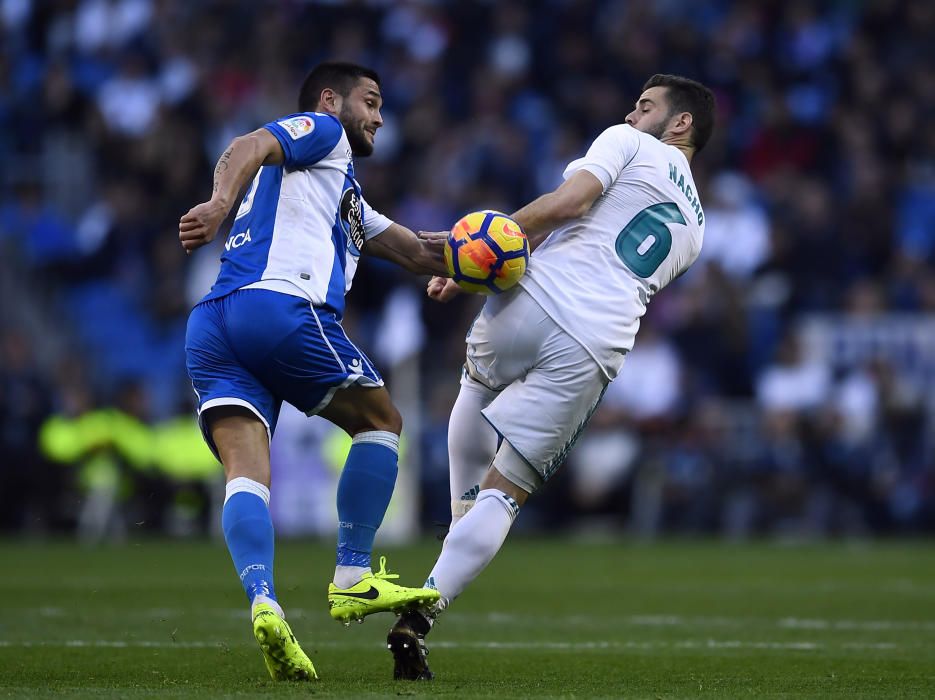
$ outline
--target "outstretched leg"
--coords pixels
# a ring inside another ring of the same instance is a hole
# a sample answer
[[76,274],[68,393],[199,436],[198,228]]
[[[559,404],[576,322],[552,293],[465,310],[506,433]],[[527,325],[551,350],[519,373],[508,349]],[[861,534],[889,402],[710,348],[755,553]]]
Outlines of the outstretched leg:
[[403,610],[411,606],[434,603],[438,595],[435,591],[422,588],[404,588],[388,581],[397,575],[386,574],[384,560],[376,575],[370,570],[374,537],[382,522],[392,496],[398,469],[398,449],[402,420],[384,387],[353,387],[337,392],[327,407],[319,413],[349,433],[354,439],[338,484],[337,505],[339,521],[335,576],[329,588],[329,607],[332,618],[346,623],[376,612]]
[[440,599],[431,608],[410,611],[401,616],[388,635],[387,644],[394,657],[394,678],[402,680],[428,680],[433,677],[426,660],[428,653],[424,640],[438,616],[488,565],[502,546],[520,508],[529,496],[529,492],[511,481],[497,467],[499,461],[522,459],[505,440],[498,451],[491,468],[482,480],[475,504],[450,530],[441,553],[433,568],[426,585],[439,591]]
[[494,461],[494,467],[488,471],[481,484],[475,505],[450,531],[440,555],[428,578],[427,585],[439,591],[440,597],[432,611],[436,614],[444,610],[487,566],[502,546],[521,506],[525,503],[529,493],[512,482],[497,469],[497,459],[501,454],[513,450],[505,441]]

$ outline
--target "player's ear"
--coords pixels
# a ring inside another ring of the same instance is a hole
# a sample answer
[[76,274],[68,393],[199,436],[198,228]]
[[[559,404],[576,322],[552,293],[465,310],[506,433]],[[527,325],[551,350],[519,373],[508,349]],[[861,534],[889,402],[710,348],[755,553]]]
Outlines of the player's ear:
[[320,95],[317,110],[337,115],[340,111],[342,100],[341,95],[331,88],[324,88]]
[[681,135],[687,133],[692,128],[693,122],[693,115],[689,112],[683,112],[674,116],[670,124],[670,132],[677,135]]

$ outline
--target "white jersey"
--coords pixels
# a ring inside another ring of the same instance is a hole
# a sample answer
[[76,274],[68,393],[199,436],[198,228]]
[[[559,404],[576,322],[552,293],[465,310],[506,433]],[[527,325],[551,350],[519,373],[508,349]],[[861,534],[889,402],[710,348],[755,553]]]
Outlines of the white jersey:
[[583,345],[611,380],[618,374],[627,352],[632,348],[640,321],[652,296],[687,269],[699,255],[704,233],[704,215],[686,158],[680,150],[622,123],[608,128],[593,143],[584,157],[570,163],[563,174],[566,179],[582,168],[600,179],[604,191],[585,215],[553,231],[532,256],[520,284],[566,332]]

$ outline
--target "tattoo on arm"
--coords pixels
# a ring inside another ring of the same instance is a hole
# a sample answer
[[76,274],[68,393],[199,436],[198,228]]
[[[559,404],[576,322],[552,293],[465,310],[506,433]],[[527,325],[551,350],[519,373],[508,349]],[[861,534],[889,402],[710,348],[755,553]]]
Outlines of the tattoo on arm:
[[220,176],[229,168],[229,161],[233,150],[233,146],[230,146],[221,156],[219,159],[214,172],[214,179],[213,190],[216,194],[219,188],[219,182]]

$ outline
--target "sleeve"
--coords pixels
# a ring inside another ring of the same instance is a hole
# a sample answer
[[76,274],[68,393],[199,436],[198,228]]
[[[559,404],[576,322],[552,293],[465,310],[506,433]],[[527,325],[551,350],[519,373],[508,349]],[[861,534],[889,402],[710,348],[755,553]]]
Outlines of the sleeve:
[[591,145],[585,156],[569,163],[562,176],[567,180],[574,172],[584,169],[591,173],[601,181],[604,192],[616,180],[620,173],[632,160],[639,148],[640,141],[638,133],[632,126],[620,124],[608,128],[597,137]]
[[362,210],[365,240],[369,240],[384,232],[389,226],[393,224],[392,220],[378,212],[370,206],[361,195]]
[[343,129],[338,119],[330,115],[310,112],[291,115],[263,126],[275,136],[282,146],[285,156],[284,164],[291,168],[307,167],[319,161],[330,153],[341,139]]

